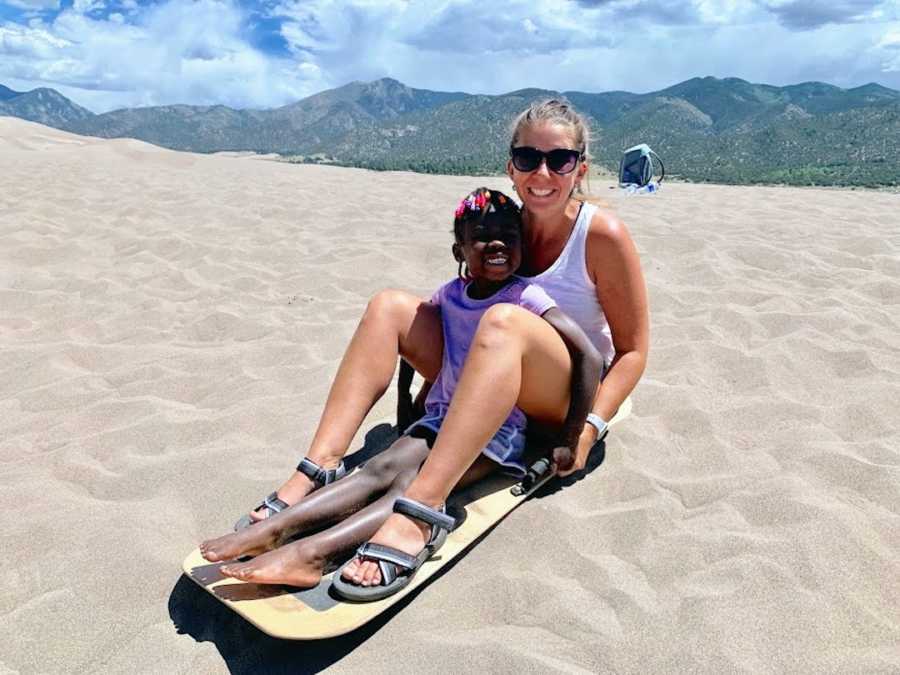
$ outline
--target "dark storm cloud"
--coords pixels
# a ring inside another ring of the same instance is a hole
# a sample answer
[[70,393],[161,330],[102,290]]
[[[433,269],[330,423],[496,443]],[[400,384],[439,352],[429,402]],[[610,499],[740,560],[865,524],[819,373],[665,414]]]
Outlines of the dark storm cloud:
[[700,22],[700,18],[692,2],[667,2],[663,0],[641,0],[636,3],[628,2],[624,0],[574,0],[576,4],[587,9],[605,8],[611,11],[614,19],[620,21],[635,18],[652,23],[664,25],[689,25]]
[[798,30],[811,30],[827,24],[839,24],[855,22],[866,16],[881,5],[885,4],[883,0],[793,0],[786,2],[774,2],[770,0],[757,0],[757,4],[776,16],[779,22],[787,28]]

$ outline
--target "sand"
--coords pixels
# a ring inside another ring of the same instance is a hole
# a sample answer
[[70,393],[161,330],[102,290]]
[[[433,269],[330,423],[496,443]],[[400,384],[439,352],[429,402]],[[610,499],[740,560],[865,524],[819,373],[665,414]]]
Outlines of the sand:
[[[900,649],[900,195],[867,191],[667,185],[653,197],[624,197],[600,182],[593,186],[628,223],[642,255],[652,306],[652,352],[646,373],[634,396],[634,414],[609,437],[604,460],[585,477],[518,509],[454,567],[401,609],[347,639],[315,644],[278,642],[246,624],[180,575],[180,561],[201,539],[221,533],[286,476],[310,439],[338,360],[370,295],[389,285],[425,294],[453,275],[448,217],[461,195],[480,184],[508,190],[508,180],[390,173],[173,152],[135,141],[83,138],[11,118],[0,118],[0,536],[5,556],[0,581],[0,672],[317,672],[592,672],[899,672]],[[369,426],[392,420],[391,395],[371,413]]]

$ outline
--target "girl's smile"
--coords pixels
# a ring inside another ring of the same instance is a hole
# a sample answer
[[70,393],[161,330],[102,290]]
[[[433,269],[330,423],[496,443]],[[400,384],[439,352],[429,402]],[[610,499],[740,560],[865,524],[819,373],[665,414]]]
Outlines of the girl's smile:
[[455,245],[455,249],[467,265],[473,288],[469,290],[472,297],[487,297],[503,287],[519,266],[521,262],[521,239],[519,222],[498,214],[486,216],[481,223],[467,224],[462,243]]

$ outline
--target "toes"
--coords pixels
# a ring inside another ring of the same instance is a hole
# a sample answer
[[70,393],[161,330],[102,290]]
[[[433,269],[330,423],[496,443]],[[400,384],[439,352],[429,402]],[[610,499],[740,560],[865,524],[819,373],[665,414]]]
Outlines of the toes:
[[249,581],[254,571],[243,565],[237,565],[235,566],[224,566],[220,568],[221,573],[226,576],[244,581]]
[[346,580],[352,580],[359,568],[359,561],[355,558],[349,561],[342,571],[341,576]]
[[365,585],[365,578],[366,574],[370,567],[371,563],[367,561],[359,561],[357,570],[354,575],[353,580],[356,584],[361,585]]
[[[222,537],[218,539],[204,541],[200,546],[201,555],[209,562],[217,562],[226,559],[226,553],[228,549],[227,544],[222,541]],[[225,550],[223,552],[223,546]]]
[[377,563],[368,560],[364,561],[354,558],[346,566],[342,573],[342,578],[351,583],[361,586],[371,586],[380,584],[381,580],[380,569]]
[[367,561],[365,564],[365,568],[362,583],[363,586],[371,586],[377,584],[376,575],[380,580],[380,573],[378,565],[372,562]]

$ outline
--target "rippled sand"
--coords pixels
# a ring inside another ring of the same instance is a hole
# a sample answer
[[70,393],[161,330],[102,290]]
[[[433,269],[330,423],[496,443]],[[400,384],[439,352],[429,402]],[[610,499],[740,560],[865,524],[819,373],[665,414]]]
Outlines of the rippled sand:
[[[455,274],[448,218],[461,195],[481,183],[507,190],[507,180],[372,172],[166,151],[137,141],[87,139],[10,118],[0,118],[0,535],[5,562],[0,578],[0,672],[304,672],[331,666],[338,672],[898,672],[900,664],[900,195],[862,191],[667,185],[655,196],[624,198],[604,184],[593,186],[627,221],[641,251],[652,298],[652,360],[634,397],[635,413],[608,440],[605,460],[582,480],[526,504],[402,610],[358,634],[321,644],[286,644],[267,638],[180,577],[180,561],[202,538],[222,532],[287,474],[308,442],[339,358],[369,295],[388,285],[425,294]],[[372,412],[372,424],[392,419],[390,398]]]

